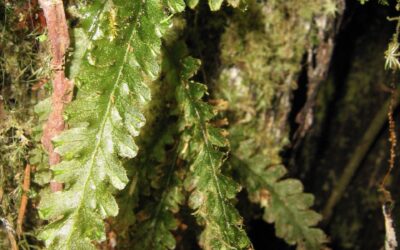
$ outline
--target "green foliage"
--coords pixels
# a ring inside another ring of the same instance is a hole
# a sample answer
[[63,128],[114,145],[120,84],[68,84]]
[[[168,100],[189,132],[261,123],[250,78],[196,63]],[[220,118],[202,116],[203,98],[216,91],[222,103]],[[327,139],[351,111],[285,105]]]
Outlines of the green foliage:
[[[167,86],[168,92],[177,89],[177,106],[182,111],[176,111],[175,107],[171,107],[166,116],[175,115],[180,112],[183,117],[179,122],[182,133],[178,145],[173,146],[174,150],[168,152],[169,158],[163,149],[166,145],[174,143],[171,137],[176,133],[174,127],[158,128],[159,133],[155,142],[148,142],[152,147],[147,153],[140,165],[146,166],[144,170],[145,183],[152,188],[150,197],[140,200],[147,203],[137,214],[138,222],[134,230],[134,249],[175,249],[176,242],[171,232],[177,229],[180,222],[174,217],[184,202],[183,178],[188,175],[184,162],[178,158],[178,154],[190,164],[193,171],[186,179],[186,185],[189,191],[193,191],[189,204],[193,206],[194,199],[201,197],[213,203],[206,203],[199,207],[195,207],[198,220],[200,224],[206,227],[200,238],[200,245],[207,249],[242,249],[250,243],[243,230],[235,224],[230,224],[232,220],[241,221],[237,212],[226,200],[235,196],[237,186],[224,176],[218,173],[223,160],[217,146],[227,146],[227,141],[220,133],[219,129],[213,128],[208,121],[215,116],[212,107],[200,100],[206,91],[205,85],[189,81],[198,68],[198,61],[191,58],[184,59],[187,53],[185,45],[178,41],[164,49],[163,64],[165,75],[162,83]],[[217,174],[214,186],[199,185],[206,180],[214,179],[211,175],[215,170]],[[217,218],[215,214],[221,214],[225,209],[227,218]],[[216,211],[209,211],[210,207],[217,207]],[[207,133],[207,139],[210,143],[204,140],[204,133]],[[201,172],[198,178],[196,171]],[[168,121],[160,120],[161,124]],[[142,190],[147,188],[139,185]],[[204,132],[203,126],[208,127]],[[236,242],[242,237],[243,241]],[[221,193],[216,192],[219,187]],[[227,190],[233,194],[226,194]]]
[[[208,4],[210,8],[212,11],[216,11],[220,9],[224,1],[222,0],[208,0]],[[227,0],[227,2],[230,6],[234,7],[238,7],[246,4],[246,0]],[[199,3],[199,0],[186,0],[187,5],[191,8],[195,8]]]
[[176,230],[178,225],[177,219],[173,215],[179,211],[180,204],[181,206],[184,200],[181,182],[176,170],[176,164],[174,163],[169,165],[164,176],[160,181],[160,188],[161,194],[154,203],[149,202],[146,210],[148,217],[142,222],[138,224],[134,242],[134,249],[175,249],[176,245],[175,239],[171,231]]
[[400,63],[398,59],[398,58],[400,54],[398,53],[399,45],[397,41],[395,40],[391,42],[390,42],[388,46],[388,48],[385,52],[385,60],[386,58],[385,65],[385,69],[391,69],[393,70],[400,69]]
[[[393,35],[392,39],[388,45],[388,47],[386,51],[385,52],[385,69],[390,69],[394,71],[400,69],[400,65],[399,58],[400,55],[399,50],[400,45],[398,41],[398,40],[400,33],[400,16],[393,18],[389,18],[390,21],[396,21],[397,23],[395,32]],[[400,1],[397,1],[396,9],[399,11],[400,9]]]
[[315,228],[316,224],[321,220],[321,215],[310,209],[314,201],[313,195],[303,192],[303,186],[299,180],[293,179],[282,179],[287,172],[286,168],[282,165],[275,165],[266,167],[262,164],[258,164],[253,161],[251,167],[248,166],[249,162],[242,162],[238,161],[237,165],[246,187],[251,195],[250,200],[260,204],[264,209],[264,214],[263,218],[269,223],[275,223],[276,235],[281,238],[285,239],[289,244],[298,244],[298,249],[321,249],[321,245],[327,241],[326,237],[322,230]]
[[164,0],[164,5],[169,7],[168,8],[174,13],[178,13],[181,12],[185,9],[186,5],[184,1],[185,0]]
[[176,230],[179,223],[174,216],[179,212],[179,208],[185,201],[183,190],[181,174],[182,170],[178,165],[176,152],[171,150],[166,152],[164,148],[175,143],[172,135],[176,135],[175,126],[165,126],[162,128],[159,127],[160,131],[154,142],[149,142],[149,148],[143,150],[148,152],[138,161],[142,167],[140,175],[141,177],[138,186],[143,197],[140,201],[142,204],[142,208],[137,214],[138,222],[135,226],[133,235],[134,249],[175,249],[176,241],[171,231]]
[[12,3],[0,2],[1,19],[0,24],[0,154],[0,225],[0,249],[11,249],[9,233],[17,239],[19,249],[33,249],[38,246],[27,240],[36,238],[33,233],[42,223],[37,216],[37,212],[30,206],[36,204],[38,188],[34,186],[30,189],[29,195],[30,199],[25,216],[31,220],[21,226],[26,229],[18,239],[16,235],[18,213],[23,192],[22,187],[25,166],[30,162],[29,156],[40,151],[40,144],[35,136],[35,128],[38,122],[34,117],[33,104],[42,98],[46,92],[44,88],[34,88],[49,72],[49,56],[46,51],[46,43],[39,43],[38,38],[40,31],[30,28],[36,25],[27,19],[28,11],[35,13],[39,9],[32,2],[30,10],[23,8],[26,3],[25,1],[13,1]]
[[[185,200],[182,177],[185,175],[186,169],[179,162],[177,150],[180,146],[176,144],[175,139],[178,133],[175,123],[169,122],[176,112],[176,105],[165,108],[165,103],[171,103],[174,99],[176,84],[176,69],[173,63],[175,53],[169,53],[168,48],[164,48],[163,53],[163,72],[165,76],[162,82],[160,82],[161,88],[154,97],[163,101],[162,106],[158,108],[159,117],[149,133],[153,133],[157,130],[157,135],[146,141],[142,147],[144,150],[145,154],[138,157],[139,161],[137,164],[142,168],[139,174],[140,178],[138,186],[142,196],[140,202],[145,205],[140,206],[137,216],[139,221],[134,228],[134,249],[175,249],[176,245],[176,241],[174,236],[171,231],[176,230],[179,223],[175,216],[179,211]],[[170,30],[165,36],[169,36],[177,30],[177,18],[173,18],[172,22],[176,28]],[[173,148],[167,152],[165,147]]]
[[[163,172],[162,176],[157,180],[154,179],[158,178],[154,176],[152,185],[156,187],[157,192],[153,192],[152,202],[148,202],[142,213],[146,214],[146,218],[137,225],[137,230],[135,230],[134,249],[175,249],[176,245],[175,239],[171,231],[176,230],[178,225],[178,222],[174,216],[179,211],[179,207],[184,203],[184,197],[182,187],[182,182],[179,174],[176,156],[167,164],[161,164],[153,169],[160,175],[162,170]],[[156,146],[164,146],[166,138],[161,137],[159,142],[157,142]],[[169,137],[169,130],[164,134]],[[160,152],[158,149],[153,152]],[[159,154],[154,156],[158,157],[161,155]]]
[[142,113],[143,108],[150,99],[150,93],[145,82],[155,80],[159,71],[160,37],[163,31],[162,23],[165,17],[162,11],[160,2],[153,0],[144,2],[138,1],[131,2],[121,1],[98,1],[86,6],[78,6],[81,13],[81,28],[87,39],[86,45],[74,81],[79,88],[76,99],[69,107],[66,114],[70,128],[54,140],[56,151],[64,158],[61,163],[53,167],[54,179],[65,184],[65,190],[43,196],[39,209],[41,218],[53,220],[40,234],[40,238],[44,240],[50,249],[96,249],[91,241],[104,241],[105,237],[103,219],[117,215],[118,207],[113,195],[114,189],[123,189],[128,181],[122,159],[136,157],[138,149],[132,137],[138,136],[140,127],[144,125],[145,119]]
[[[321,13],[335,14],[336,4],[332,0],[271,1],[250,1],[228,0],[227,4],[234,7],[250,7],[246,15],[242,10],[224,13],[230,19],[221,43],[222,72],[215,85],[206,86],[193,80],[203,78],[197,74],[201,61],[192,58],[184,42],[185,34],[183,18],[174,18],[187,7],[196,8],[199,0],[148,0],[144,1],[96,0],[68,5],[69,16],[77,21],[72,31],[73,52],[67,60],[66,72],[77,88],[73,101],[64,113],[69,128],[53,140],[56,150],[62,157],[62,162],[48,169],[46,156],[38,145],[31,152],[23,136],[28,134],[36,139],[34,145],[40,138],[40,125],[31,133],[31,122],[22,125],[10,119],[6,129],[0,128],[0,140],[22,151],[6,151],[13,163],[28,154],[37,171],[35,175],[36,184],[44,186],[51,178],[64,184],[63,191],[52,193],[46,188],[42,189],[39,216],[50,223],[38,234],[48,249],[95,249],[106,240],[106,228],[118,232],[119,241],[128,240],[127,249],[174,249],[182,243],[176,235],[183,227],[181,208],[188,204],[202,230],[198,241],[203,249],[253,249],[245,231],[242,218],[235,207],[235,199],[242,186],[246,188],[252,201],[259,203],[265,212],[264,219],[276,225],[276,234],[291,244],[298,244],[299,248],[319,249],[326,240],[322,231],[314,227],[321,217],[310,209],[314,196],[303,192],[303,185],[297,180],[283,178],[287,171],[281,163],[280,152],[287,143],[287,116],[290,109],[290,98],[306,47],[311,43],[313,17]],[[219,123],[221,116],[211,104],[207,103],[208,88],[231,103],[227,114],[230,120],[229,133]],[[35,106],[41,123],[45,120],[49,112],[50,98]],[[221,9],[224,0],[208,0],[209,8],[214,11]],[[241,181],[241,186],[230,177],[231,165]],[[161,39],[168,28],[172,31],[165,36],[163,54]],[[160,74],[161,59],[164,71]],[[119,193],[129,183],[129,188]]]
[[195,210],[195,214],[200,223],[204,225],[204,230],[200,238],[200,245],[206,249],[247,249],[250,243],[242,227],[242,219],[230,201],[235,197],[240,188],[233,180],[221,173],[221,167],[226,157],[225,153],[221,152],[222,148],[228,147],[228,142],[224,136],[223,130],[210,125],[210,121],[215,115],[211,106],[202,101],[203,96],[206,94],[207,90],[206,86],[196,82],[189,80],[197,70],[199,66],[199,61],[189,57],[182,60],[181,84],[178,88],[177,93],[177,99],[183,113],[185,130],[183,139],[186,145],[183,147],[182,154],[185,159],[190,162],[191,175],[186,179],[187,189],[192,191],[189,202],[190,207]]

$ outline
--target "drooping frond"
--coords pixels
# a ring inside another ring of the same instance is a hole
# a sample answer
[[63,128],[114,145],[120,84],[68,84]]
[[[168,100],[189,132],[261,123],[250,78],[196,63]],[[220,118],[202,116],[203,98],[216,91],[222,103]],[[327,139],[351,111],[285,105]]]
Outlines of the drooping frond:
[[224,136],[224,131],[211,125],[210,121],[215,115],[211,106],[202,100],[207,91],[207,89],[205,85],[189,80],[197,70],[199,66],[199,61],[192,58],[182,59],[182,70],[180,76],[181,85],[177,89],[177,99],[183,114],[183,123],[184,131],[182,136],[185,144],[181,153],[184,159],[190,162],[190,167],[191,173],[186,180],[187,188],[192,192],[189,201],[190,207],[194,209],[196,217],[204,229],[200,237],[200,245],[205,249],[248,249],[250,246],[250,242],[242,226],[242,219],[232,202],[241,187],[231,179],[221,173],[221,167],[226,157],[222,149],[228,147],[228,142]]
[[145,83],[156,79],[159,71],[160,38],[163,32],[163,22],[165,18],[159,0],[140,1],[108,0],[91,2],[88,6],[79,5],[80,24],[76,39],[83,39],[76,43],[85,46],[75,53],[71,74],[78,89],[76,99],[68,108],[66,116],[70,129],[54,139],[56,150],[62,157],[62,162],[53,167],[54,179],[64,184],[65,190],[43,196],[39,207],[41,217],[53,221],[41,232],[40,237],[49,249],[95,249],[93,242],[105,240],[103,218],[117,215],[118,207],[113,195],[114,189],[123,189],[128,181],[122,160],[136,157],[138,149],[133,139],[146,121],[141,111],[150,99],[150,92]]
[[322,230],[316,228],[317,223],[322,219],[322,216],[310,208],[314,202],[314,196],[308,193],[304,193],[303,186],[299,180],[291,178],[283,178],[287,172],[286,168],[282,164],[266,167],[261,164],[257,164],[250,167],[246,165],[246,162],[237,162],[237,168],[250,195],[251,201],[258,203],[264,210],[264,214],[263,218],[269,223],[275,223],[276,235],[292,245],[297,244],[298,249],[302,249],[319,250],[323,244],[328,240]]

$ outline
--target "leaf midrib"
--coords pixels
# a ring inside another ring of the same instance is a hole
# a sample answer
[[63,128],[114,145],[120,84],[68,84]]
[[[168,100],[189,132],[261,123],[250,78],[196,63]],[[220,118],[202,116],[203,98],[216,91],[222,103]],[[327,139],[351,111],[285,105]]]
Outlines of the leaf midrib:
[[[210,166],[212,173],[214,186],[216,187],[218,200],[223,212],[224,222],[229,230],[230,226],[223,197],[221,190],[221,188],[218,181],[217,172],[214,162],[211,156],[210,151],[214,149],[213,148],[210,144],[208,138],[207,128],[204,125],[205,121],[204,117],[200,113],[195,101],[191,95],[187,88],[184,88],[190,100],[193,104],[195,108],[195,112],[197,117],[200,122],[198,124],[202,133],[204,140],[205,145],[205,149],[211,163]],[[229,238],[226,233],[223,229],[222,232],[228,243],[229,242]]]
[[[140,19],[142,6],[140,2],[140,8],[138,8],[137,17],[134,24],[129,38],[127,44],[125,52],[118,74],[117,78],[112,90],[109,95],[109,99],[105,113],[101,122],[100,128],[96,134],[97,141],[95,146],[92,152],[92,155],[90,159],[89,169],[88,174],[84,186],[81,199],[77,208],[71,216],[73,219],[73,226],[78,221],[77,218],[84,204],[85,199],[84,199],[86,191],[87,190],[90,177],[91,177],[94,166],[95,159],[99,151],[103,136],[104,132],[105,125],[109,116],[110,111],[113,104],[113,97],[116,90],[120,83],[121,75],[126,63],[130,48],[130,43],[134,35],[137,28],[139,17]],[[66,240],[68,246],[70,246],[73,229]]]
[[[287,214],[291,217],[290,221],[294,221],[298,228],[301,228],[300,233],[303,237],[303,239],[310,244],[315,241],[313,241],[303,232],[309,228],[312,228],[312,226],[304,226],[303,228],[302,224],[298,221],[294,211],[296,209],[291,209],[291,207],[286,205],[286,203],[275,190],[272,183],[271,185],[255,172],[251,167],[246,164],[242,164],[248,172],[255,176],[259,183],[263,183],[276,198],[282,205],[282,207],[285,207],[286,213]],[[278,179],[276,183],[280,181]],[[311,208],[307,208],[308,211]],[[296,241],[296,244],[300,243]],[[276,220],[273,222],[276,223]]]

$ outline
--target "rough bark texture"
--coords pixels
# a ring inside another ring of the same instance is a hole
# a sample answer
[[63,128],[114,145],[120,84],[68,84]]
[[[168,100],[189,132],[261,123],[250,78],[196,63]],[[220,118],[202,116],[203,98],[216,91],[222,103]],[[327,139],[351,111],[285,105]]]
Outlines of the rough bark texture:
[[317,35],[319,43],[313,47],[312,46],[308,49],[307,58],[307,76],[308,80],[307,85],[307,99],[302,109],[296,116],[296,121],[299,125],[293,139],[295,140],[303,138],[312,126],[314,118],[314,107],[320,85],[322,81],[326,79],[328,72],[332,56],[334,45],[334,40],[341,23],[342,18],[345,7],[345,1],[341,0],[337,2],[338,9],[335,17],[333,16],[324,15],[315,17],[314,20],[318,29]]
[[[73,85],[65,76],[64,67],[65,55],[70,43],[67,24],[64,11],[63,2],[59,0],[54,1],[50,0],[41,0],[39,2],[44,12],[48,29],[48,34],[51,45],[52,62],[53,72],[53,84],[52,105],[52,110],[45,126],[42,141],[43,145],[49,154],[49,164],[52,165],[59,163],[60,157],[54,150],[51,140],[53,137],[61,133],[65,127],[63,116],[63,112],[65,104],[71,101]],[[54,192],[62,189],[61,183],[51,182],[51,190]]]
[[[387,118],[387,102],[390,98],[391,73],[384,70],[385,59],[382,57],[395,29],[395,23],[389,23],[385,17],[394,15],[389,9],[372,2],[362,7],[356,1],[348,3],[342,27],[339,33],[328,78],[321,86],[316,101],[315,123],[300,148],[301,156],[293,165],[303,179],[307,190],[316,194],[317,209],[325,210],[325,230],[331,237],[333,249],[378,249],[383,246],[385,231],[382,213],[381,195],[378,190],[387,169],[390,149]],[[398,201],[399,193],[395,187],[398,182],[399,171],[395,168],[388,188],[392,191],[393,199]],[[395,121],[398,126],[398,111],[394,111]],[[399,209],[395,206],[394,215],[399,214]],[[366,137],[369,145],[364,145]],[[341,193],[340,198],[336,197],[337,193]]]

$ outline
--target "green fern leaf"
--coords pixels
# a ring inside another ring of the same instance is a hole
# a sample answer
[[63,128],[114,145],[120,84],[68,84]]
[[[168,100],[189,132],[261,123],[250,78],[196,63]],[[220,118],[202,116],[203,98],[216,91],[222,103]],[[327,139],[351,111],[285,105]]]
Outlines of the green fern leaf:
[[200,238],[200,245],[205,249],[244,249],[249,248],[250,242],[242,227],[242,219],[238,212],[230,201],[240,189],[240,186],[231,179],[225,176],[221,172],[221,166],[226,156],[221,151],[221,147],[228,147],[228,141],[222,136],[223,130],[211,127],[210,120],[215,116],[212,107],[201,100],[207,91],[206,86],[189,80],[197,70],[199,66],[199,61],[192,58],[187,58],[182,62],[183,68],[181,74],[181,84],[178,88],[177,95],[177,99],[184,116],[184,125],[186,129],[184,136],[187,148],[187,153],[183,150],[183,157],[191,163],[190,168],[193,174],[186,179],[188,189],[192,191],[189,202],[189,205],[195,210],[195,214],[199,222],[205,226]]
[[320,250],[327,239],[323,231],[315,227],[322,218],[320,214],[310,209],[314,202],[314,197],[312,194],[304,193],[302,183],[298,180],[290,178],[288,179],[282,179],[287,172],[286,168],[282,165],[274,165],[264,169],[259,163],[258,167],[250,167],[244,162],[237,162],[237,169],[241,174],[243,181],[246,185],[252,201],[260,204],[264,209],[264,219],[270,223],[275,223],[276,235],[284,240],[289,244],[297,244],[299,249]]
[[63,162],[53,167],[55,180],[65,184],[65,190],[43,196],[39,209],[40,217],[53,221],[39,234],[49,249],[95,249],[92,241],[105,241],[103,218],[117,215],[118,207],[112,193],[116,189],[123,189],[128,181],[122,159],[135,157],[138,150],[133,138],[139,134],[139,130],[146,123],[142,112],[143,108],[150,99],[150,92],[145,82],[155,80],[159,72],[160,39],[163,29],[162,23],[165,18],[159,0],[139,1],[109,0],[107,1],[96,1],[87,6],[79,6],[80,11],[86,14],[81,16],[80,25],[88,41],[80,59],[74,61],[80,65],[75,69],[76,75],[74,80],[78,87],[77,98],[68,108],[66,115],[70,129],[54,139],[56,150],[62,157]]

